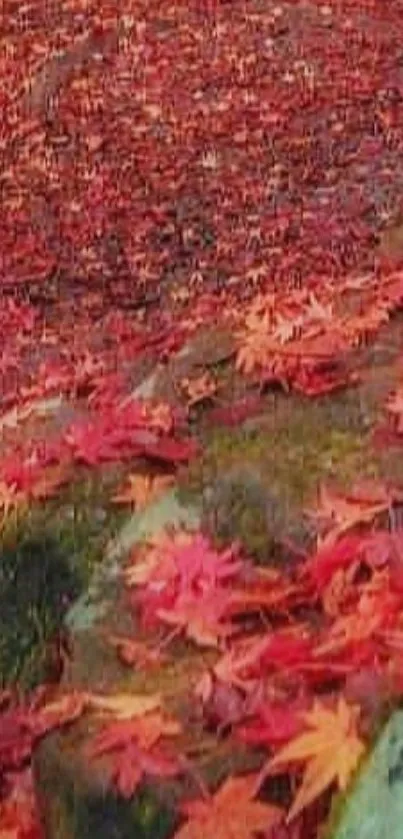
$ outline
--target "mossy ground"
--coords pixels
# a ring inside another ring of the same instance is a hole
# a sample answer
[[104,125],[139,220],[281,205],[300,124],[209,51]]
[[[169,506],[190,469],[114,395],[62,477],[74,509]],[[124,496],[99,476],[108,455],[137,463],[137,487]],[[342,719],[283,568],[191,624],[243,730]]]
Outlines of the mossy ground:
[[[209,425],[207,407],[190,424],[200,443],[200,455],[179,475],[179,493],[183,501],[205,501],[205,520],[218,541],[240,540],[248,554],[260,562],[286,561],[285,556],[276,555],[276,544],[285,537],[298,540],[304,536],[304,509],[315,504],[319,484],[331,482],[341,490],[350,488],[357,479],[395,476],[403,469],[402,453],[395,452],[391,463],[373,443],[373,428],[380,419],[386,396],[394,380],[376,365],[360,387],[314,400],[291,394],[269,393],[262,397],[259,414],[231,429]],[[70,684],[91,689],[92,685],[110,686],[114,692],[161,693],[166,708],[185,724],[177,743],[178,750],[193,756],[203,780],[212,788],[231,772],[259,769],[261,755],[249,749],[237,753],[231,738],[219,739],[201,726],[190,687],[215,659],[216,651],[207,653],[180,639],[170,642],[168,659],[152,673],[136,667],[126,668],[119,662],[109,638],[128,634],[120,601],[112,601],[110,611],[76,641],[76,664]],[[170,813],[152,799],[146,803],[136,797],[119,813],[114,797],[106,794],[92,800],[93,768],[82,759],[83,782],[69,792],[71,781],[77,777],[77,759],[80,754],[73,730],[62,737],[64,747],[51,739],[48,753],[40,758],[46,777],[36,779],[49,796],[50,778],[59,778],[60,786],[51,791],[52,807],[46,808],[59,836],[105,835],[118,820],[124,836],[134,835],[148,839],[171,835]],[[52,525],[84,581],[102,554],[104,545],[128,513],[120,514],[110,508],[110,499],[120,478],[113,471],[101,483],[99,474],[78,481],[46,507]],[[290,792],[285,782],[276,792],[279,803],[288,805]],[[169,787],[169,803],[180,800],[184,790],[181,785]],[[128,630],[140,640],[151,641],[131,623]],[[232,372],[223,365],[219,368],[224,387]],[[231,389],[241,383],[232,380],[224,397],[231,399]],[[84,743],[89,732],[84,729],[82,735]],[[134,470],[131,463],[124,471]],[[257,763],[250,765],[251,756]]]
[[314,400],[293,395],[268,394],[259,417],[236,428],[205,428],[202,435],[201,455],[181,477],[181,491],[183,499],[201,496],[205,499],[206,520],[212,532],[219,540],[238,539],[246,551],[260,561],[269,561],[274,558],[276,541],[284,539],[305,545],[309,539],[309,526],[304,510],[315,505],[320,485],[329,484],[341,491],[349,489],[357,481],[365,479],[399,478],[403,473],[403,456],[399,447],[391,454],[376,447],[373,442],[373,428],[379,416],[379,396],[385,380],[379,372],[379,380],[372,378],[359,388]]
[[[179,475],[179,491],[184,500],[203,497],[205,504],[205,523],[212,534],[223,542],[239,539],[248,554],[262,562],[273,561],[277,542],[284,539],[296,543],[309,539],[303,511],[315,503],[319,484],[330,482],[343,490],[359,479],[385,477],[400,481],[403,474],[402,450],[388,446],[381,450],[373,445],[372,432],[382,413],[385,399],[400,374],[395,363],[401,349],[403,329],[400,318],[367,352],[363,362],[363,382],[359,387],[316,399],[278,392],[262,396],[259,415],[230,429],[209,424],[207,408],[203,406],[190,417],[192,430],[199,439],[201,456]],[[43,677],[42,652],[48,640],[62,624],[66,608],[74,597],[85,590],[95,564],[102,559],[105,545],[118,531],[128,512],[111,505],[110,500],[124,472],[135,468],[135,464],[98,470],[77,470],[74,480],[52,500],[35,504],[9,520],[0,535],[0,556],[1,602],[0,685],[16,681],[30,687]],[[233,364],[225,360],[214,365],[214,373],[220,385],[220,397],[229,404],[248,393],[249,384],[235,372]]]
[[103,476],[83,472],[53,500],[23,509],[8,518],[0,534],[0,687],[16,685],[23,689],[30,688],[48,677],[48,643],[62,630],[65,613],[72,601],[87,587],[93,568],[102,558],[106,542],[118,532],[123,514],[109,504],[109,498],[116,479],[112,472]]

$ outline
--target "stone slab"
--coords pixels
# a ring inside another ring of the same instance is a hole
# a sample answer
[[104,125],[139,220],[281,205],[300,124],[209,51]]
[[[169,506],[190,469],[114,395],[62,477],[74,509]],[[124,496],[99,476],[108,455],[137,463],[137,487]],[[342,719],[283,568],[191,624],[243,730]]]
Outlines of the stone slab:
[[397,710],[392,715],[382,731],[370,755],[359,772],[351,790],[342,806],[335,826],[329,833],[328,839],[387,839],[402,839],[403,835],[403,710]]
[[80,598],[76,602],[68,613],[66,621],[69,629],[72,633],[87,630],[106,613],[118,579],[124,555],[138,542],[151,536],[167,525],[178,527],[183,526],[191,528],[197,526],[200,522],[200,514],[196,507],[186,507],[180,504],[175,489],[165,495],[140,513],[136,513],[131,516],[123,527],[117,539],[110,545],[103,563],[95,572],[87,592]]

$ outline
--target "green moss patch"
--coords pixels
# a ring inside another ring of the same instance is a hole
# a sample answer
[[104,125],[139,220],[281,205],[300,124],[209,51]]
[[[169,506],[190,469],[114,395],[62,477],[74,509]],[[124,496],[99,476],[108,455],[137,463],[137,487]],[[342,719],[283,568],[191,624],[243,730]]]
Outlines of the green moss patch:
[[108,505],[114,475],[103,477],[87,474],[80,476],[55,499],[44,504],[37,504],[9,519],[0,537],[0,686],[16,684],[23,688],[30,688],[53,675],[49,671],[49,642],[60,632],[67,609],[78,595],[86,589],[94,567],[102,558],[107,541],[117,533],[122,520],[122,513]]
[[221,540],[238,539],[247,551],[261,562],[273,557],[273,544],[282,539],[305,543],[309,537],[303,508],[313,503],[319,485],[323,482],[332,482],[342,489],[347,488],[359,477],[376,478],[382,471],[379,455],[372,449],[370,433],[371,415],[356,391],[314,401],[293,396],[272,395],[267,400],[267,406],[259,418],[238,428],[209,430],[203,436],[202,455],[181,477],[181,491],[184,497],[203,496],[207,528]]

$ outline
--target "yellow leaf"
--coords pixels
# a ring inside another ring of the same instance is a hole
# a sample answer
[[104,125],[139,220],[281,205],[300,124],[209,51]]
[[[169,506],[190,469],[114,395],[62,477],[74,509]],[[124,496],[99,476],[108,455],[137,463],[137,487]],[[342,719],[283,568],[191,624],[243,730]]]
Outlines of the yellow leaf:
[[312,730],[297,737],[285,746],[269,763],[267,768],[269,772],[293,761],[307,761],[301,785],[287,817],[287,821],[291,821],[316,798],[335,782],[341,790],[345,789],[365,749],[364,744],[358,736],[356,728],[359,709],[355,706],[349,706],[341,696],[336,710],[329,709],[316,700],[311,711],[304,715],[305,722]]
[[4,523],[8,518],[13,510],[23,505],[26,500],[24,494],[17,490],[15,486],[9,486],[4,482],[0,482],[0,502],[1,522]]
[[142,509],[159,495],[173,483],[173,477],[169,475],[156,475],[158,476],[144,475],[139,473],[130,475],[128,477],[126,486],[117,494],[112,498],[112,502],[116,504],[130,504],[134,506],[138,509]]
[[143,716],[148,713],[157,709],[161,704],[161,697],[158,695],[135,695],[128,693],[121,693],[109,696],[94,694],[89,695],[89,707],[101,712],[109,713],[120,719],[129,719],[134,717]]

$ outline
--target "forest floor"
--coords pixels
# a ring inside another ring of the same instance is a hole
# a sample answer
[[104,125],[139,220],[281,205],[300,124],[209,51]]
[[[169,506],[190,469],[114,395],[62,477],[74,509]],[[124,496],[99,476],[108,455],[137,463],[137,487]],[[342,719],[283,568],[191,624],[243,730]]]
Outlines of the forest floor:
[[[0,835],[12,839],[38,839],[52,834],[30,765],[47,735],[90,719],[91,767],[102,753],[107,778],[123,800],[137,799],[144,784],[173,783],[175,810],[156,827],[142,807],[138,836],[158,838],[315,839],[334,816],[357,769],[370,753],[380,723],[402,700],[402,681],[403,309],[403,3],[381,4],[375,0],[196,2],[37,0],[23,4],[5,0],[0,23],[0,234],[0,687]],[[170,528],[128,552],[122,567],[120,592],[128,614],[127,633],[115,640],[102,620],[98,628],[131,674],[85,684],[73,679],[75,648],[65,620],[133,513],[142,515],[172,491],[184,509],[200,509],[198,526]],[[214,764],[214,771],[194,749],[198,739]]]

